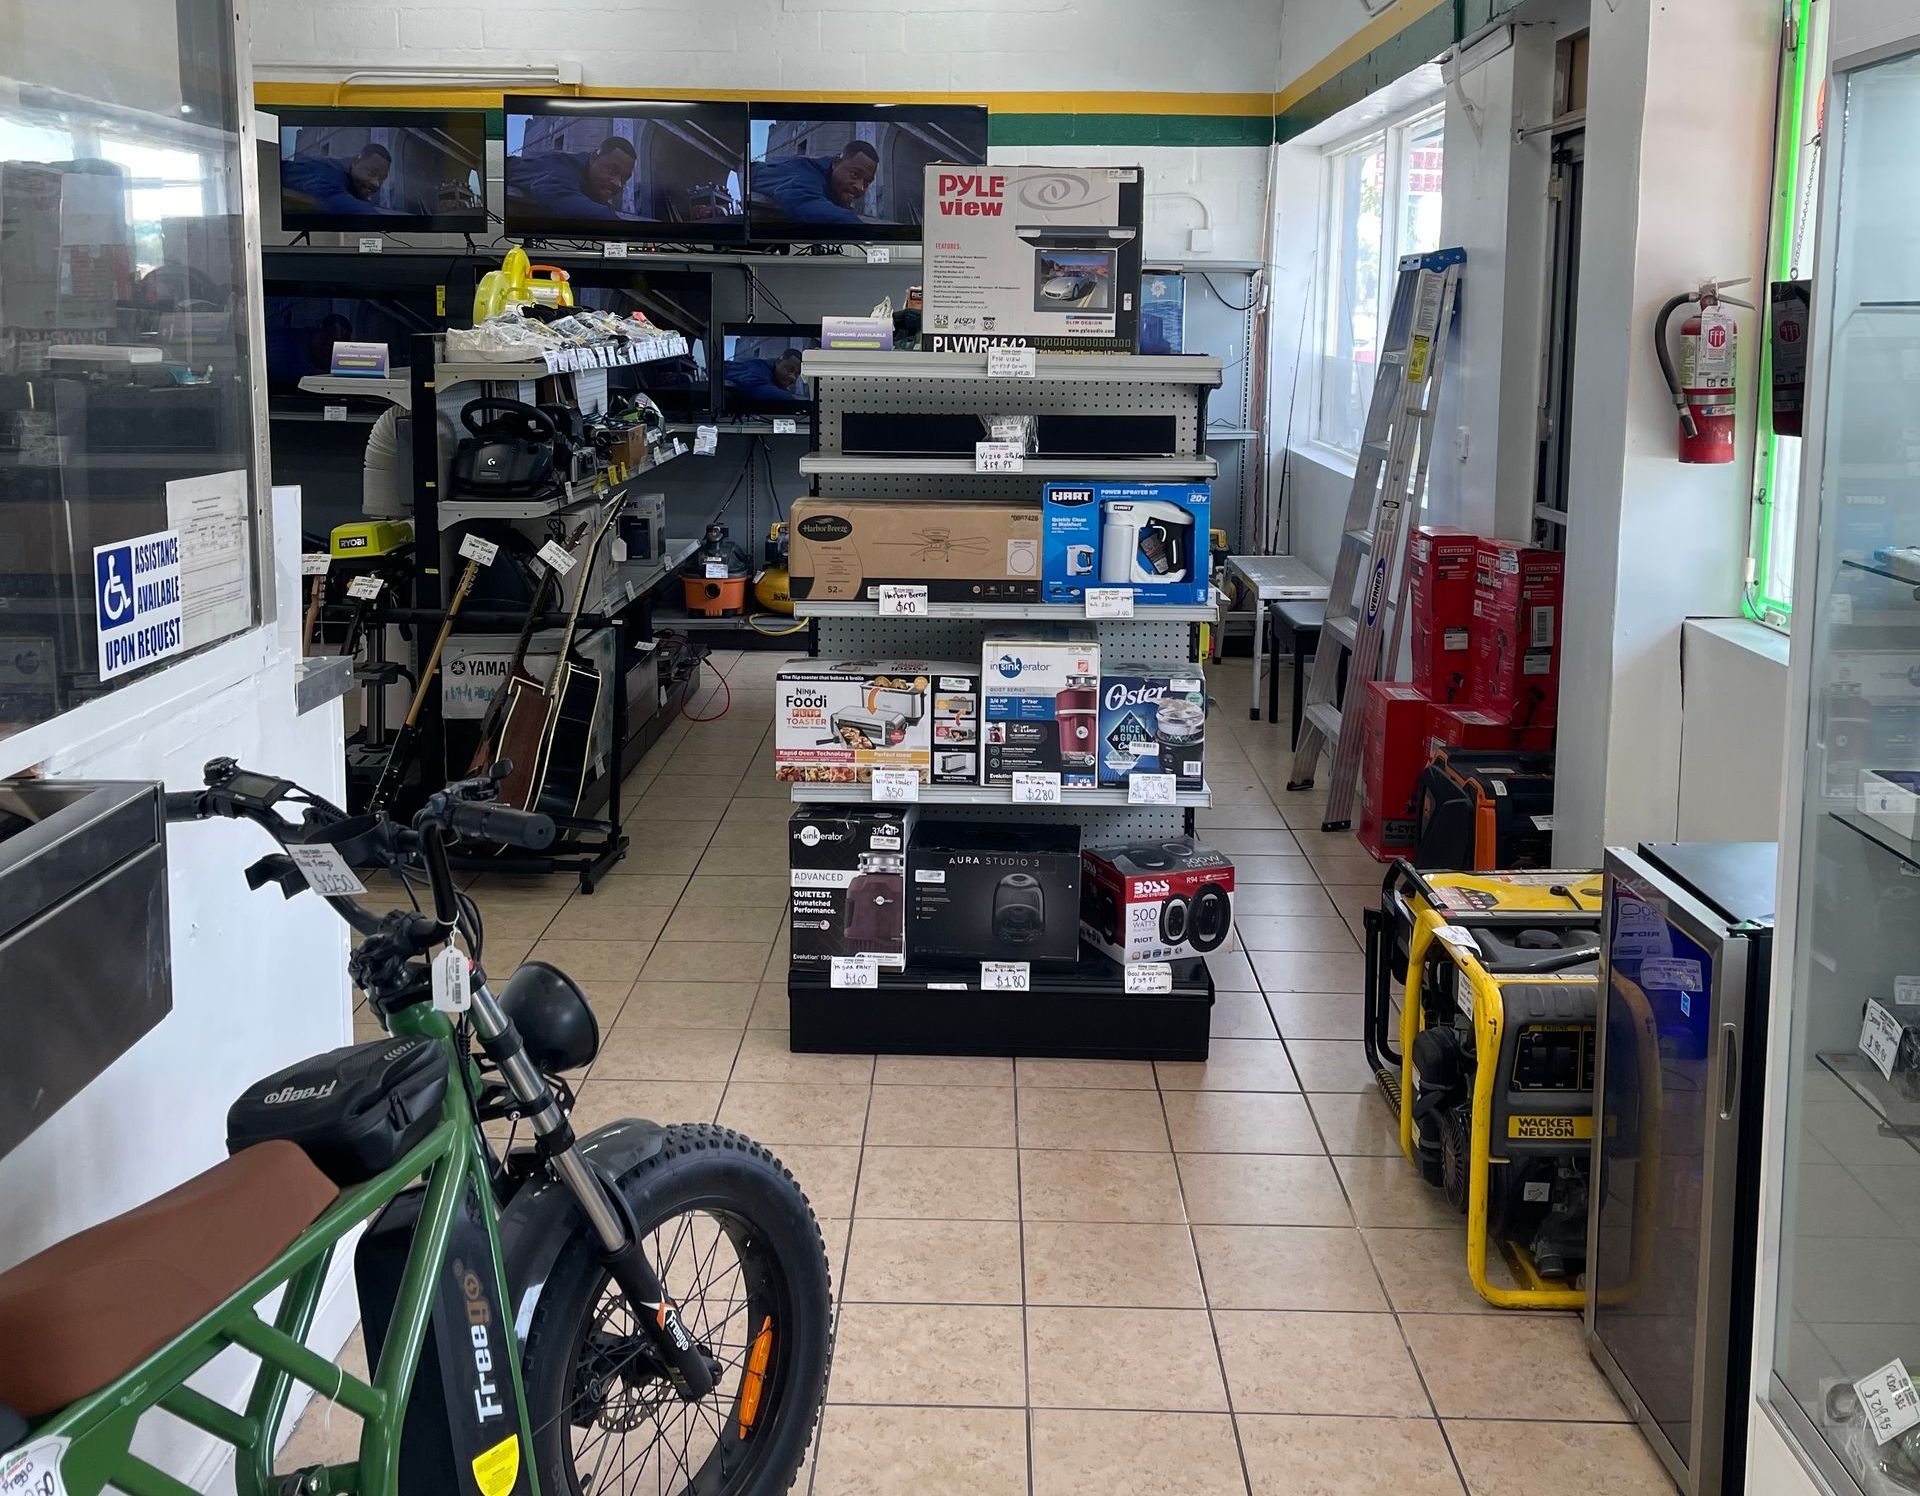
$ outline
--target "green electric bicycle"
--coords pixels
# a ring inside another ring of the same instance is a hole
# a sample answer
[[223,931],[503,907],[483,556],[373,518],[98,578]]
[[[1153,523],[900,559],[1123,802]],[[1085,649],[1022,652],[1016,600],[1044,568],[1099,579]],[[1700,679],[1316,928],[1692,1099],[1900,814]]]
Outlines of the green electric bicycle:
[[[433,793],[409,826],[345,813],[289,783],[214,760],[203,790],[165,797],[169,821],[232,817],[261,825],[282,847],[246,870],[250,886],[319,892],[362,937],[349,968],[390,1037],[310,1059],[251,1086],[228,1113],[229,1159],[153,1201],[57,1244],[0,1276],[0,1496],[191,1496],[189,1488],[132,1450],[140,1416],[158,1409],[234,1447],[238,1496],[663,1496],[773,1496],[788,1490],[804,1457],[823,1397],[831,1345],[828,1267],[819,1226],[796,1182],[764,1148],[719,1126],[620,1121],[575,1138],[565,1077],[593,1059],[599,1027],[578,985],[545,963],[524,963],[496,994],[483,974],[480,912],[449,874],[449,840],[544,848],[554,836],[551,819],[498,805],[490,777]],[[362,1419],[357,1461],[274,1474],[274,1450],[295,1380]],[[352,1376],[305,1346],[332,1260],[355,1233],[353,1268],[371,1377]],[[376,915],[354,902],[358,867],[426,880],[432,905]],[[258,1358],[249,1396],[239,1412],[197,1390],[189,1379],[230,1347]]]

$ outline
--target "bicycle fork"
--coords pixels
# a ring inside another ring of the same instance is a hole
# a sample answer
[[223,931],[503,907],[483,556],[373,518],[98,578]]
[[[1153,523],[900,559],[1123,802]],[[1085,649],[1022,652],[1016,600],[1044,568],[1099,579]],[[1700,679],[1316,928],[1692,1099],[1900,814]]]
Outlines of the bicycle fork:
[[637,1224],[611,1184],[582,1158],[568,1117],[563,1113],[538,1069],[527,1058],[522,1041],[485,982],[477,982],[472,991],[470,1015],[483,1050],[498,1067],[536,1134],[536,1148],[568,1190],[601,1244],[601,1260],[630,1302],[645,1312],[638,1316],[650,1337],[667,1378],[683,1401],[697,1401],[715,1388],[715,1371],[705,1351],[695,1342],[643,1250]]

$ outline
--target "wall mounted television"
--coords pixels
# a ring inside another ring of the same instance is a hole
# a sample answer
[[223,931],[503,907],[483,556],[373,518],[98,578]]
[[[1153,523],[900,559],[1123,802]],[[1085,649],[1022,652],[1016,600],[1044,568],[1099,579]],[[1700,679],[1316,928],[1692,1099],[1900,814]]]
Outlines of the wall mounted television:
[[292,107],[273,110],[278,119],[281,228],[288,232],[324,231],[485,233],[487,226],[484,111]]
[[507,233],[514,237],[702,243],[740,242],[745,236],[748,112],[744,104],[508,95],[505,99],[505,216]]
[[921,236],[925,167],[932,163],[983,164],[987,158],[988,110],[980,105],[869,105],[798,102],[756,102],[751,107],[747,213],[754,241],[918,241]]

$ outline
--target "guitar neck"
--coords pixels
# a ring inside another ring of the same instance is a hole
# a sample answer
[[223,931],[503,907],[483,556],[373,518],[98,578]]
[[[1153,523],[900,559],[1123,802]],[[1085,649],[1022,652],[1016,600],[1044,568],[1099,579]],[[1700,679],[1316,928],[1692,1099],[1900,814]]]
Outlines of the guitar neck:
[[415,694],[405,719],[405,727],[412,728],[416,726],[436,675],[443,650],[450,636],[459,613],[478,573],[480,562],[469,559],[454,594],[432,649],[421,670]]
[[617,497],[610,504],[595,533],[581,564],[581,578],[560,642],[555,673],[549,684],[548,695],[552,695],[562,673],[560,668],[571,656],[580,617],[600,548],[625,502],[624,497]]

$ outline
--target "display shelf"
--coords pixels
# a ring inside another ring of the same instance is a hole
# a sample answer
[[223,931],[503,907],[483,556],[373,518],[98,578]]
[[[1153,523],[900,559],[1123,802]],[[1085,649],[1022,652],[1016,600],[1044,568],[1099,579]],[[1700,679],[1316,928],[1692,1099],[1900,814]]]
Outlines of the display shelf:
[[1212,442],[1251,442],[1258,439],[1259,433],[1251,429],[1243,428],[1212,428],[1205,433],[1205,440]]
[[714,427],[719,434],[747,434],[769,436],[773,435],[806,437],[811,434],[811,419],[804,414],[779,419],[792,419],[796,424],[793,432],[775,432],[772,425],[774,418],[769,416],[721,418],[708,421],[672,421],[665,424],[664,430],[671,434],[693,434],[703,427]]
[[627,606],[665,581],[700,547],[700,541],[693,539],[670,539],[663,559],[655,562],[621,562],[613,568],[600,612],[612,613]]
[[[929,602],[925,614],[882,615],[878,602],[854,601],[795,601],[794,610],[796,618],[878,618],[884,616],[996,620],[1107,621],[1124,622],[1128,620],[1088,613],[1082,604]],[[1219,613],[1214,605],[1136,605],[1129,619],[1144,622],[1195,623],[1215,621]]]
[[1843,558],[1841,565],[1846,568],[1868,574],[1913,588],[1920,593],[1920,577],[1904,576],[1880,565],[1874,563]]
[[640,467],[631,467],[617,480],[603,482],[598,480],[569,483],[545,496],[525,499],[442,499],[438,505],[439,527],[443,530],[478,519],[513,520],[539,519],[609,497],[622,487],[650,473],[684,453],[685,449],[657,452],[653,459]]
[[[1149,481],[1205,480],[1217,476],[1218,464],[1211,458],[1060,458],[1028,457],[1020,470],[985,476],[1034,477],[1073,480],[1107,479]],[[977,471],[973,457],[876,457],[815,453],[799,458],[798,469],[802,476],[856,478],[973,476]]]
[[1816,1057],[1819,1063],[1878,1118],[1882,1135],[1897,1138],[1920,1153],[1920,1101],[1909,1097],[1898,1082],[1887,1079],[1862,1055],[1856,1052],[1817,1052]]
[[311,375],[300,378],[299,389],[304,393],[333,397],[355,397],[379,399],[404,408],[412,403],[408,376],[403,372],[382,377],[366,376]]
[[[1220,387],[1223,375],[1222,359],[1212,355],[1077,354],[1037,353],[1035,382],[1128,383]],[[987,352],[954,352],[835,350],[807,350],[803,355],[803,375],[809,377],[957,380],[989,380]],[[1018,385],[1022,378],[992,378],[996,386]]]
[[[917,803],[989,806],[1015,806],[1011,785],[945,784],[920,784]],[[1058,805],[1018,802],[1021,807],[1041,816],[1078,806],[1099,807],[1142,808],[1129,800],[1129,789],[1125,786],[1085,788],[1064,788]],[[871,785],[862,783],[792,783],[790,799],[794,803],[872,803]],[[1211,807],[1210,786],[1197,790],[1178,790],[1173,805],[1181,808],[1194,809]]]
[[689,351],[686,339],[677,333],[636,341],[605,363],[583,361],[575,368],[551,367],[543,360],[495,362],[473,360],[437,362],[434,366],[434,382],[439,389],[466,382],[492,382],[540,379],[559,373],[604,371],[613,368],[632,367],[684,355]]
[[1920,842],[1902,836],[1889,827],[1858,811],[1830,811],[1832,819],[1854,831],[1893,855],[1909,868],[1920,872]]

